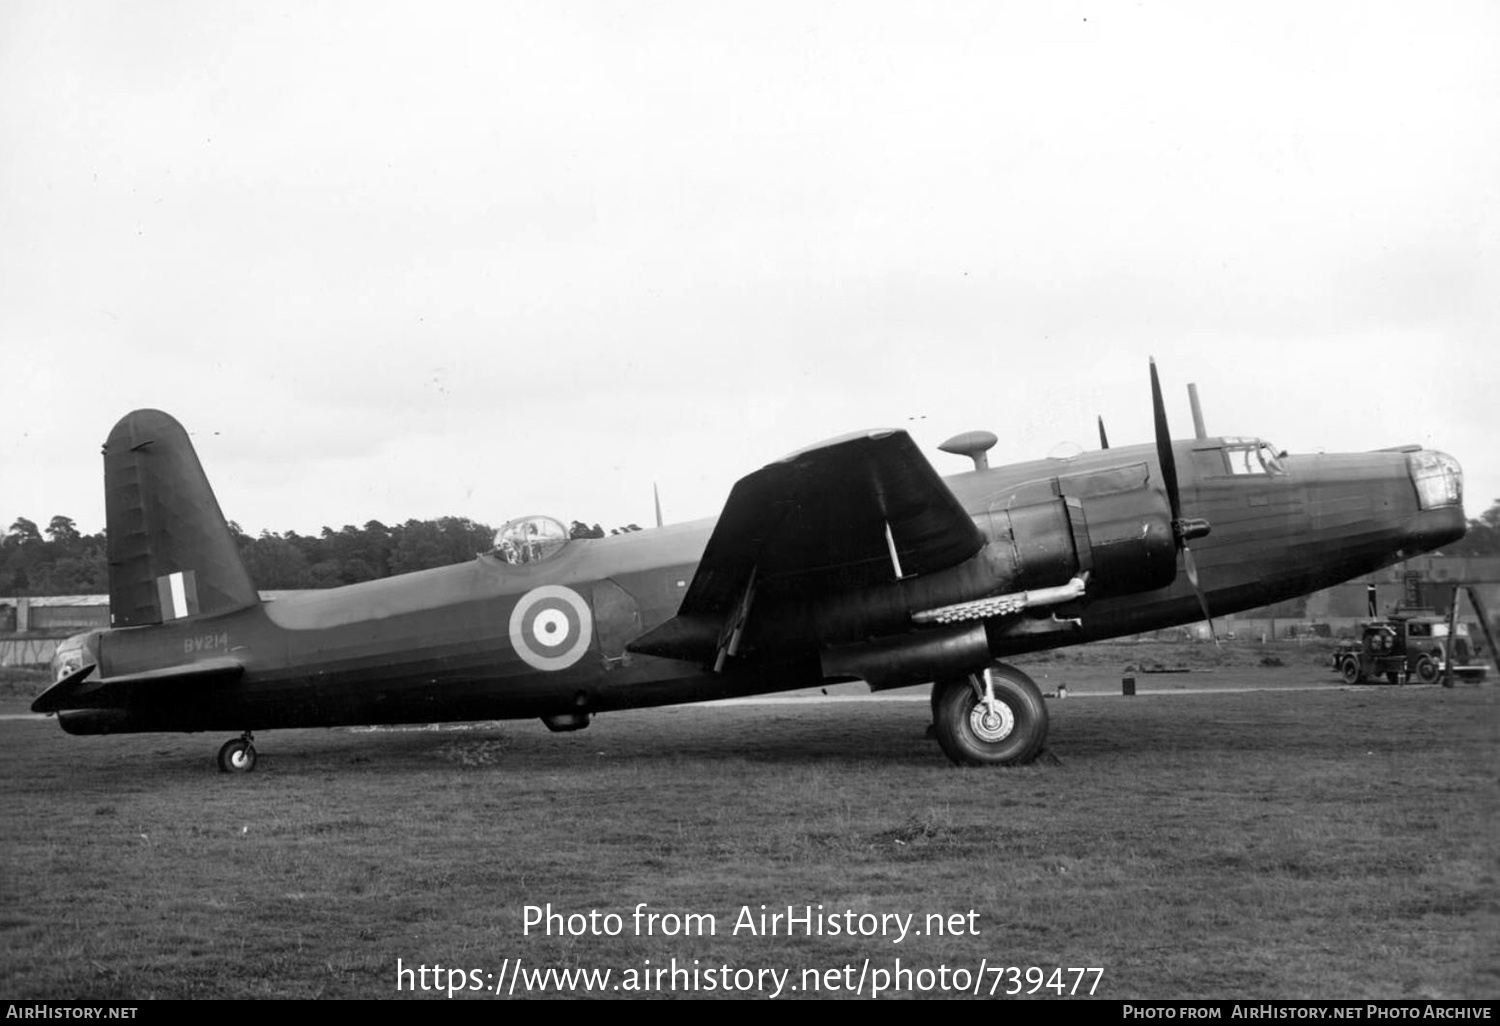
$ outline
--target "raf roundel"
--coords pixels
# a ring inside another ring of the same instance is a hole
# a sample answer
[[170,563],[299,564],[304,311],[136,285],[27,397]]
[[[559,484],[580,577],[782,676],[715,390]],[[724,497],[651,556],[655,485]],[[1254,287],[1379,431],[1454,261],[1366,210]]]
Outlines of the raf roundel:
[[529,665],[539,670],[554,671],[565,669],[576,663],[587,650],[592,639],[592,618],[588,605],[578,593],[564,586],[547,585],[533,589],[521,598],[512,612],[509,625],[510,640],[517,654]]

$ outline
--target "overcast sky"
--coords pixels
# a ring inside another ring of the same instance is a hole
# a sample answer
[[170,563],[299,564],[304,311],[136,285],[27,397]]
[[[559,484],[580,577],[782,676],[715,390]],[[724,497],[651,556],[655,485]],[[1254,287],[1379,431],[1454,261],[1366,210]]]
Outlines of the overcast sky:
[[532,512],[611,525],[651,522],[654,481],[670,521],[715,514],[735,479],[791,450],[858,428],[907,427],[945,473],[968,465],[932,448],[964,429],[997,432],[996,462],[1042,457],[1069,441],[1093,447],[1098,413],[1117,445],[1151,438],[1147,356],[1159,359],[1176,435],[1192,434],[1183,385],[1198,382],[1210,433],[1260,435],[1291,451],[1356,451],[1415,441],[1453,453],[1466,469],[1470,517],[1500,495],[1500,4],[1476,3],[768,3],[418,3],[6,2],[0,11],[0,521],[68,515],[89,533],[104,526],[100,443],[127,410],[156,406],[189,428],[225,513],[253,533],[459,514],[492,524]]

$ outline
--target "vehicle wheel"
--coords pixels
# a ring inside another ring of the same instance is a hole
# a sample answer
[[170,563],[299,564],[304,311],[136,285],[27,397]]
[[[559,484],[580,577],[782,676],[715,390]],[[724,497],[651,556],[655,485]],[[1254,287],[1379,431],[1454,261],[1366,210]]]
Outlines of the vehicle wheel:
[[254,769],[258,757],[253,744],[243,738],[236,738],[225,743],[221,748],[218,755],[218,764],[221,771],[231,773],[248,773]]
[[1341,667],[1342,678],[1346,684],[1357,684],[1363,679],[1360,670],[1359,662],[1356,658],[1350,657],[1343,660]]
[[1415,668],[1415,676],[1420,683],[1427,684],[1435,683],[1439,676],[1439,670],[1436,661],[1429,656],[1423,656],[1418,661]]
[[1048,727],[1048,712],[1039,688],[1028,676],[1012,667],[997,662],[991,669],[997,713],[991,715],[967,678],[943,680],[934,684],[937,739],[944,752],[955,764],[965,766],[1020,765],[1033,760],[1042,750]]

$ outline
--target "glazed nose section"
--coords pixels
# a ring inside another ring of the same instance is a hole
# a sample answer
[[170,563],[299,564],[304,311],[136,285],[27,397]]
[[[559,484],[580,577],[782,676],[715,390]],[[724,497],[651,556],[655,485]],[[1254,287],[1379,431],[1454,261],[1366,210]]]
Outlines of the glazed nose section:
[[1462,470],[1457,461],[1447,454],[1432,450],[1421,450],[1407,455],[1408,470],[1416,488],[1420,510],[1429,510],[1452,506],[1462,507]]
[[1415,489],[1418,508],[1415,516],[1409,520],[1406,528],[1407,550],[1432,551],[1463,537],[1467,528],[1462,506],[1462,471],[1457,461],[1447,454],[1431,450],[1421,450],[1407,454],[1408,470]]

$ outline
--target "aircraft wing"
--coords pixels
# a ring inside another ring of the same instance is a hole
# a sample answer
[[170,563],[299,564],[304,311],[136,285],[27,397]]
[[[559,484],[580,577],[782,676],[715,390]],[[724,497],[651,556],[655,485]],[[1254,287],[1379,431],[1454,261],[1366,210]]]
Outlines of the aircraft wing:
[[676,617],[630,644],[630,650],[678,658],[711,658],[728,644],[727,632],[741,629],[752,605],[839,592],[944,569],[972,557],[985,543],[981,531],[904,430],[885,430],[846,436],[796,452],[741,479],[732,490]]
[[94,664],[87,665],[55,683],[35,699],[31,707],[35,713],[51,713],[75,707],[78,700],[88,697],[96,703],[102,697],[101,692],[109,692],[109,701],[103,704],[118,704],[114,701],[119,692],[153,688],[169,683],[188,683],[203,684],[225,682],[236,679],[243,674],[244,665],[232,658],[222,657],[108,678],[86,679],[95,668]]

